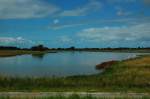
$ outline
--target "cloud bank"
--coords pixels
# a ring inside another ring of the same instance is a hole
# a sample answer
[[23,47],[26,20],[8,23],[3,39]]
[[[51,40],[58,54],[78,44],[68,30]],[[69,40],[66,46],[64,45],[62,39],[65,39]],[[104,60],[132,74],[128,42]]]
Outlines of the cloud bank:
[[97,42],[108,41],[106,42],[117,41],[126,41],[130,42],[139,41],[150,41],[150,37],[149,32],[150,34],[150,27],[149,29],[150,23],[142,23],[144,24],[140,24],[129,26],[112,27],[109,27],[105,26],[107,27],[94,28],[90,28],[84,29],[78,33],[79,38],[85,41]]
[[0,19],[13,19],[28,18],[39,18],[47,16],[53,14],[59,10],[58,7],[55,6],[51,4],[48,4],[44,2],[41,0],[0,0]]
[[69,10],[65,10],[58,15],[60,16],[83,16],[95,11],[100,10],[100,9],[102,6],[102,5],[99,1],[95,0],[90,0],[90,2],[89,2],[83,6],[81,7],[76,8],[76,9]]
[[26,39],[22,37],[15,37],[17,38],[13,37],[0,37],[0,46],[17,46],[21,47],[19,46],[23,47],[30,46],[34,44],[34,42],[30,40]]
[[53,4],[46,2],[43,0],[0,0],[0,19],[17,19],[34,18],[39,18],[51,16],[51,17],[58,16],[64,17],[67,16],[79,16],[86,15],[91,12],[99,10],[101,7],[101,3],[96,0],[91,0],[86,4],[80,7],[74,8],[76,9],[69,10],[65,10],[62,8]]

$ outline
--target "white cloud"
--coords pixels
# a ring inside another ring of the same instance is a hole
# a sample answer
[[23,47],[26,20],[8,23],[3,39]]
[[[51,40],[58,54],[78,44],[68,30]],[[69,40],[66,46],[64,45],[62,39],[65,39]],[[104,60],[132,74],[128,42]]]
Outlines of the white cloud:
[[105,41],[111,42],[112,41],[150,41],[150,27],[149,29],[150,23],[142,23],[144,24],[140,24],[126,27],[127,26],[117,27],[109,27],[95,28],[91,28],[85,29],[78,33],[79,38],[86,41],[98,42]]
[[139,0],[107,0],[108,2],[113,3],[134,3],[138,1]]
[[89,3],[88,3],[85,5],[81,7],[79,7],[75,9],[70,10],[66,10],[60,13],[59,16],[81,16],[86,15],[94,11],[95,11],[99,10],[102,6],[102,5],[99,1],[95,0],[90,0]]
[[66,36],[61,36],[60,38],[59,36],[59,41],[62,43],[72,43],[72,39],[70,37]]
[[95,19],[83,20],[75,21],[77,22],[69,21],[70,22],[65,21],[65,23],[64,23],[58,22],[60,23],[54,24],[54,23],[49,25],[48,28],[49,29],[57,29],[72,28],[82,26],[89,25],[98,24],[100,25],[105,24],[109,25],[116,24],[121,24],[130,25],[134,25],[145,22],[149,22],[150,18],[148,17],[144,17],[140,19],[138,18],[127,18],[113,19],[105,19],[101,20],[103,19],[99,20],[101,19]]
[[59,22],[58,18],[57,20],[56,18],[53,22],[55,23],[53,24],[58,24]]
[[30,40],[26,39],[25,39],[22,37],[15,37],[17,38],[11,37],[0,37],[0,45],[3,46],[19,46],[32,45],[34,44],[34,42]]
[[57,29],[69,28],[78,26],[85,25],[84,23],[80,23],[76,24],[61,24],[51,25],[47,28],[58,30]]
[[49,4],[47,4],[41,0],[0,0],[0,19],[9,19],[24,18],[38,18],[47,16],[52,14],[59,10],[56,6]]
[[126,11],[121,7],[116,7],[117,13],[115,13],[119,16],[127,16],[133,14],[131,12],[127,11]]

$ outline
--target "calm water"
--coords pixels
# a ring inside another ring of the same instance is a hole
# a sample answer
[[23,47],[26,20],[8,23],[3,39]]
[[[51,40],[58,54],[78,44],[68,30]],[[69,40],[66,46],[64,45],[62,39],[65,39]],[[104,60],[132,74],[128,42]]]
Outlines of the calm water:
[[38,56],[26,55],[11,57],[4,58],[0,58],[0,75],[13,76],[22,76],[20,77],[26,76],[30,76],[28,77],[34,76],[38,77],[47,76],[62,76],[81,75],[86,74],[86,75],[90,74],[94,74],[99,72],[101,72],[95,69],[95,65],[105,61],[114,60],[119,60],[126,59],[132,57],[134,57],[138,54],[136,53],[120,53],[102,52],[59,52],[57,53],[50,53],[43,56],[43,55]]

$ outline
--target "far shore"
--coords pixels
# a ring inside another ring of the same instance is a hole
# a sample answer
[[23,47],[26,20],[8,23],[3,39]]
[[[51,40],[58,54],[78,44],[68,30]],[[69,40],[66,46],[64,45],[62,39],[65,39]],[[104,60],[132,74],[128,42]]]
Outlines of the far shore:
[[40,51],[41,50],[37,51],[39,50],[34,51],[32,50],[27,50],[22,49],[18,50],[0,50],[0,57],[8,57],[20,55],[27,55],[25,54],[34,55],[42,54],[53,53],[71,51],[86,52],[108,52],[123,53],[150,53],[150,49],[52,49]]
[[23,50],[0,50],[0,57],[8,57],[20,55],[38,55],[50,53],[56,53],[56,51],[37,51]]

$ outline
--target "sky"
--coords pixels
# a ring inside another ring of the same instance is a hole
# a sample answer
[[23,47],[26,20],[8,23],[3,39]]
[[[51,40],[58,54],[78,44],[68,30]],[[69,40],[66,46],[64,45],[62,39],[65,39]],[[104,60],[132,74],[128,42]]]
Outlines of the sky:
[[73,46],[81,48],[90,47],[97,47],[101,48],[108,47],[150,47],[150,0],[0,0],[0,46],[9,46],[26,47],[30,47],[35,45],[42,44],[48,47],[54,48],[63,47],[68,47]]

